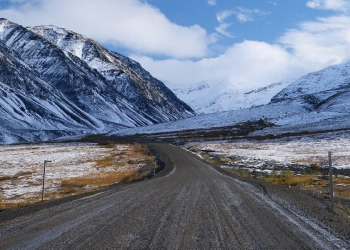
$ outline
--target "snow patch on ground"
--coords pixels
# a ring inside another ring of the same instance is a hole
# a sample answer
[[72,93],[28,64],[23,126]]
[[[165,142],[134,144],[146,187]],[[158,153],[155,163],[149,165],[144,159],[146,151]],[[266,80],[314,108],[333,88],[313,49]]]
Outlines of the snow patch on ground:
[[264,162],[275,162],[282,165],[295,164],[302,164],[309,165],[313,163],[317,163],[322,167],[328,167],[328,152],[332,151],[332,157],[333,167],[339,169],[350,169],[350,157],[349,153],[350,149],[350,136],[346,133],[334,133],[326,136],[324,135],[309,137],[298,137],[292,140],[291,139],[260,141],[243,141],[227,142],[223,141],[209,142],[195,142],[187,143],[184,147],[210,152],[214,152],[219,155],[230,157],[239,157],[241,162],[245,162],[252,165],[255,163],[257,168],[259,168],[259,163]]

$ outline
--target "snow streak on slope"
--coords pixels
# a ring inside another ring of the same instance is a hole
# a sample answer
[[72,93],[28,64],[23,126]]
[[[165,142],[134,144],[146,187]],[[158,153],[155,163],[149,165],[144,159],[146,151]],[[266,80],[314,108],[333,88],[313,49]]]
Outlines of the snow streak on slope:
[[167,82],[167,86],[181,99],[187,103],[199,114],[203,114],[234,110],[243,109],[266,104],[270,102],[271,98],[292,82],[292,80],[279,81],[271,84],[265,87],[250,90],[237,88],[238,87],[233,85],[226,79],[220,79],[222,80],[200,82],[194,85],[184,85]]

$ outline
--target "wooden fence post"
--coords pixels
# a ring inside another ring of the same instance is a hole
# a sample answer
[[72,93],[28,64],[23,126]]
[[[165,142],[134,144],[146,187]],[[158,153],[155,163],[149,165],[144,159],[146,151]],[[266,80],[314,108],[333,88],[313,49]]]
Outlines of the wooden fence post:
[[334,199],[333,195],[334,197],[333,183],[333,179],[332,175],[333,177],[332,164],[332,160],[331,153],[329,150],[328,154],[329,162],[329,177],[330,193],[331,205],[331,209],[334,210]]

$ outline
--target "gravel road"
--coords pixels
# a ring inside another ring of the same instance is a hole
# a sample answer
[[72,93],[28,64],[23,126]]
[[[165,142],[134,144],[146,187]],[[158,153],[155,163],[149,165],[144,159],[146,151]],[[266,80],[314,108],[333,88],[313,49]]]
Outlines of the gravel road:
[[170,145],[160,144],[156,146],[167,154],[175,166],[172,170],[160,177],[110,190],[54,206],[0,223],[0,249],[350,249],[349,241],[339,238],[308,218],[276,203],[258,187],[220,173],[191,153]]

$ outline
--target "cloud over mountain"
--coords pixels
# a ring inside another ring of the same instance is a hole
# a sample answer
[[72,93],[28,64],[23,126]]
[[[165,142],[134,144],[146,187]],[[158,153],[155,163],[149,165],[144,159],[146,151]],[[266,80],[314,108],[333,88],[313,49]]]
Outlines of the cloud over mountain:
[[175,24],[168,19],[160,10],[149,4],[143,1],[135,0],[102,0],[98,1],[92,0],[77,0],[73,1],[69,0],[37,0],[20,2],[8,9],[4,10],[0,10],[0,15],[18,23],[32,26],[36,25],[49,24],[59,25],[86,35],[103,43],[108,43],[123,46],[141,53],[164,55],[177,58],[193,58],[206,56],[207,51],[207,47],[210,40],[205,29],[196,24],[188,27]]

